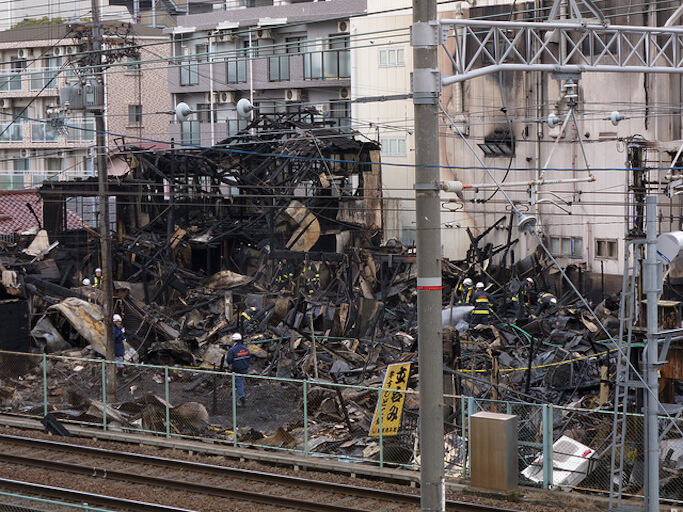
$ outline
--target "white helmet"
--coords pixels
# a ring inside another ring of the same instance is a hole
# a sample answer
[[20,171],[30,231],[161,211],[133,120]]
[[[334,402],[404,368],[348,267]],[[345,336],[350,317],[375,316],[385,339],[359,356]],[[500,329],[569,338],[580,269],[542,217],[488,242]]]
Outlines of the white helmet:
[[550,303],[554,305],[557,304],[557,299],[553,297],[553,298],[550,299]]
[[95,269],[95,273],[102,272],[102,269],[98,267],[98,268]]
[[90,279],[86,278],[84,280],[83,278],[82,285],[85,286],[90,286],[91,284],[91,283]]
[[114,323],[115,322],[120,322],[122,321],[122,317],[118,314],[114,314],[112,319]]
[[526,280],[529,284],[533,285],[534,283],[533,279],[531,277],[527,277],[529,278],[526,278]]
[[477,282],[476,287],[478,289],[483,289],[484,287],[484,283],[482,282]]
[[463,284],[466,286],[472,286],[473,282],[472,279],[468,278],[466,278],[463,280]]
[[234,342],[241,342],[243,338],[242,339],[242,335],[238,332],[237,332],[233,334],[232,333],[231,340]]

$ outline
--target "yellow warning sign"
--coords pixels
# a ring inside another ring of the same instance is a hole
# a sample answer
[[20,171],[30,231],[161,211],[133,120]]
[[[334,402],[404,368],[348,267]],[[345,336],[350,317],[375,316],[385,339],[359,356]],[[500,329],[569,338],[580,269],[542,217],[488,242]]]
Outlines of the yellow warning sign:
[[383,390],[397,390],[395,391],[382,391],[380,403],[376,407],[372,423],[369,434],[371,436],[379,436],[380,424],[380,419],[379,412],[381,409],[381,427],[383,436],[397,435],[402,413],[405,398],[405,394],[399,391],[406,391],[410,369],[410,363],[389,364],[385,377],[383,385]]

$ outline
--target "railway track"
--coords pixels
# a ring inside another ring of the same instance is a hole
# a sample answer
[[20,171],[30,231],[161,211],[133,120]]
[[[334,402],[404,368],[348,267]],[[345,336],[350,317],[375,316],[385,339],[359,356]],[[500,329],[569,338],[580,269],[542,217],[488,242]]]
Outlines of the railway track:
[[[390,491],[301,478],[277,474],[125,452],[121,452],[54,441],[7,435],[0,435],[0,462],[78,474],[88,478],[98,478],[178,491],[212,496],[218,499],[240,500],[292,510],[340,512],[385,512],[419,510],[419,496]],[[506,511],[478,504],[448,500],[446,510],[460,512]],[[177,508],[132,501],[123,509],[143,512],[186,511]],[[114,505],[104,503],[106,496],[97,495],[97,499],[77,496],[76,500],[108,506]],[[18,482],[0,479],[0,487],[17,490]],[[51,488],[44,492],[51,497],[57,497],[58,490]]]

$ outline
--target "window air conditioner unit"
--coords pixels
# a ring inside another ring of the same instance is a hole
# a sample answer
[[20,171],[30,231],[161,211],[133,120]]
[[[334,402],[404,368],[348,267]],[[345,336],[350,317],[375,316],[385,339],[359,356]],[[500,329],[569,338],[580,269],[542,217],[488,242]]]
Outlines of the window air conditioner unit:
[[232,32],[230,31],[221,30],[216,33],[216,42],[232,42],[234,37]]
[[208,104],[212,103],[216,103],[215,98],[215,94],[214,92],[213,102],[212,99],[212,93],[210,92],[206,92],[205,95],[205,100],[204,102]]
[[21,149],[20,152],[20,156],[23,158],[28,158],[31,156],[31,152],[30,149]]
[[338,96],[340,100],[349,100],[351,96],[350,90],[351,89],[347,87],[343,87],[339,89],[339,94]]
[[285,92],[285,101],[290,102],[297,102],[301,101],[301,90],[299,89],[287,89]]
[[74,55],[74,54],[78,53],[78,47],[76,46],[69,46],[67,47],[66,48],[66,53],[70,55]]
[[340,33],[349,33],[349,27],[350,25],[349,20],[339,20],[337,24],[337,32]]
[[214,103],[221,104],[231,103],[235,103],[235,93],[231,91],[223,91],[219,92],[214,92]]
[[64,47],[58,46],[52,50],[52,54],[55,56],[62,56],[64,53]]
[[269,29],[260,29],[256,30],[256,38],[259,39],[273,39],[273,35],[271,30]]
[[221,103],[235,103],[236,101],[235,97],[235,93],[231,91],[223,91],[219,93]]
[[24,59],[29,57],[29,50],[27,49],[19,49],[17,53],[19,59]]
[[0,99],[0,108],[4,109],[8,109],[12,107],[12,100],[8,98],[2,98],[4,99]]

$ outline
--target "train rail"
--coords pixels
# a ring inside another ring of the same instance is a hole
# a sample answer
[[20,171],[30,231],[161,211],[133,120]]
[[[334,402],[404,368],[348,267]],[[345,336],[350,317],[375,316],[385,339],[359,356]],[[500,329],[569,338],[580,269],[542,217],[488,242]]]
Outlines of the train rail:
[[[391,491],[302,478],[231,467],[90,447],[62,442],[0,434],[0,462],[55,470],[82,475],[86,477],[106,479],[211,496],[221,499],[240,500],[294,510],[341,512],[381,512],[419,510],[419,496]],[[511,511],[480,504],[447,500],[445,510],[458,512]],[[137,502],[140,507],[148,505],[149,509],[126,507],[122,508],[144,512],[155,510],[164,511],[185,510]],[[12,482],[0,479],[0,487],[14,489]],[[82,496],[79,501],[90,501]],[[107,497],[98,495],[100,500]],[[59,492],[51,487],[53,493]],[[47,493],[51,498],[56,495]]]

